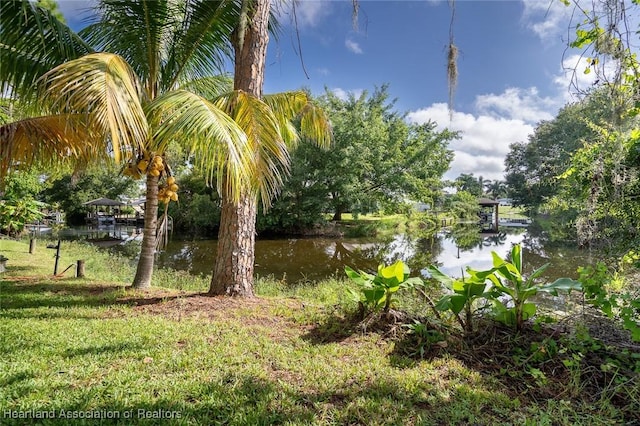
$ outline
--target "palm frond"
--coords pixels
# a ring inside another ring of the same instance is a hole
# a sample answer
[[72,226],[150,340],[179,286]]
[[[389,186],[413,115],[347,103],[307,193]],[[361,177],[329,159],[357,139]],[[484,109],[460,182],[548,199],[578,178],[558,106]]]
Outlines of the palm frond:
[[113,0],[100,0],[95,8],[96,15],[100,19],[93,24],[88,26],[80,32],[81,36],[94,45],[98,50],[119,55],[127,62],[139,77],[148,97],[153,99],[160,90],[159,82],[162,64],[166,59],[166,41],[170,28],[180,25],[182,16],[176,6],[185,3],[166,0],[145,0],[135,1]]
[[140,101],[141,89],[134,72],[120,56],[97,52],[63,64],[46,73],[41,80],[42,100],[51,105],[52,110],[65,114],[80,114],[85,116],[87,125],[102,135],[108,136],[112,145],[115,160],[119,162],[121,152],[132,149],[139,151],[144,149],[148,136],[148,124]]
[[10,169],[22,167],[29,167],[36,164],[48,167],[53,167],[63,163],[85,163],[106,158],[107,151],[104,146],[93,142],[98,140],[99,136],[91,133],[88,127],[79,124],[81,117],[66,115],[50,115],[40,117],[18,120],[0,127],[0,178],[4,178]]
[[237,22],[239,2],[234,0],[198,0],[186,1],[164,0],[140,0],[135,2],[123,0],[100,0],[96,9],[100,17],[99,21],[85,28],[80,34],[99,49],[122,56],[132,67],[141,80],[148,96],[152,99],[156,96],[179,87],[189,81],[218,74],[224,67],[225,59],[232,57],[229,36]]
[[255,167],[252,147],[248,144],[247,137],[241,128],[223,111],[210,101],[193,93],[183,90],[176,90],[161,96],[149,105],[148,112],[152,126],[155,130],[152,139],[151,148],[161,152],[171,141],[176,141],[186,146],[194,155],[197,167],[204,171],[209,185],[215,180],[219,194],[223,192],[223,184],[236,201],[249,187],[250,178],[255,172]]
[[199,78],[185,83],[179,88],[189,91],[207,99],[213,99],[225,93],[227,93],[233,90],[233,78],[230,76],[225,74],[223,75],[219,75]]
[[240,1],[232,0],[193,0],[188,3],[180,26],[173,31],[170,40],[167,61],[163,68],[163,84],[168,88],[173,88],[179,84],[200,78],[219,74],[224,68],[225,60],[232,57],[232,51],[230,43],[230,35],[238,23],[240,12]]
[[[295,148],[300,136],[311,140],[319,146],[325,148],[329,147],[331,143],[332,131],[330,122],[324,111],[312,101],[306,93],[301,91],[293,91],[267,95],[264,96],[264,100],[274,112],[283,130],[283,137],[290,148]],[[291,122],[297,119],[300,121],[300,135],[291,133]]]
[[302,92],[284,92],[281,93],[265,95],[262,100],[267,104],[274,114],[278,122],[280,130],[280,134],[288,149],[292,150],[296,148],[300,139],[297,128],[293,125],[292,120],[298,117],[301,111],[305,106],[308,99],[306,93]]
[[302,91],[291,91],[287,92],[284,92],[273,94],[264,95],[263,100],[272,110],[276,116],[280,116],[285,120],[292,120],[298,116],[309,101],[308,95]]
[[6,93],[10,92],[13,97],[18,97],[24,102],[33,99],[37,93],[35,82],[39,77],[52,68],[64,62],[93,52],[92,48],[67,26],[55,18],[50,11],[40,7],[34,2],[27,0],[2,0],[0,6],[0,93]]
[[268,104],[244,91],[237,90],[227,95],[221,96],[215,101],[216,105],[232,117],[235,122],[243,129],[247,136],[249,145],[254,157],[255,172],[251,177],[251,186],[255,195],[260,196],[263,206],[267,209],[271,204],[271,200],[279,191],[282,186],[284,175],[289,173],[290,159],[288,150],[281,133],[280,121]]
[[330,120],[323,109],[314,103],[311,102],[306,105],[301,114],[300,127],[302,136],[310,139],[318,146],[326,149],[330,147],[332,143],[333,132]]

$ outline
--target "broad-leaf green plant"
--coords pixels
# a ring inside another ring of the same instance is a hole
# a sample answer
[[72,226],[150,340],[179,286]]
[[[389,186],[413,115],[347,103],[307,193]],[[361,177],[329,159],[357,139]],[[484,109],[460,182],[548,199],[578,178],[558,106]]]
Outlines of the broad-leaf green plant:
[[423,281],[418,277],[410,277],[410,270],[406,264],[399,259],[394,264],[387,266],[379,264],[376,276],[363,271],[357,271],[347,266],[345,268],[346,275],[359,286],[359,291],[355,291],[351,290],[354,298],[364,306],[365,310],[369,312],[382,309],[384,312],[388,312],[393,302],[393,295],[400,290],[407,289],[423,285]]
[[483,275],[488,272],[486,276],[491,282],[493,286],[491,290],[492,295],[491,299],[494,305],[494,312],[497,320],[506,324],[514,326],[518,330],[522,329],[524,322],[535,315],[537,309],[536,304],[529,300],[539,292],[545,292],[557,296],[559,291],[583,290],[580,282],[569,278],[560,278],[551,283],[539,284],[538,280],[549,265],[548,263],[537,269],[527,276],[523,276],[522,251],[521,247],[518,243],[512,248],[510,261],[501,258],[496,252],[492,252],[493,262],[493,269],[479,273]]
[[[476,271],[468,267],[466,269],[469,275],[458,279],[450,277],[441,271],[435,266],[431,265],[427,269],[432,278],[438,281],[453,292],[445,295],[439,299],[435,306],[436,310],[444,312],[449,311],[453,313],[463,329],[468,333],[473,332],[473,305],[475,301],[481,298],[485,298],[489,295],[486,291],[490,288],[487,283],[487,276],[491,273],[486,271]],[[464,321],[460,315],[463,310],[465,314]]]

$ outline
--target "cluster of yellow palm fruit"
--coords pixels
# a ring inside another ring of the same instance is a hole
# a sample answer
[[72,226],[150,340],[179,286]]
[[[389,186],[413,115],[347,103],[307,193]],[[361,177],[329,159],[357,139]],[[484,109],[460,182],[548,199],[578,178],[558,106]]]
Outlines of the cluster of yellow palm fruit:
[[135,179],[139,179],[146,174],[149,174],[153,176],[160,176],[165,169],[165,165],[162,156],[145,154],[141,157],[130,161],[125,167],[123,171],[123,175],[131,177]]
[[[166,171],[165,175],[169,173],[169,169],[165,163],[162,156],[147,153],[136,159],[130,160],[123,170],[123,175],[131,177],[135,179],[139,179],[147,174],[154,176],[160,176]],[[160,184],[158,188],[158,200],[166,205],[171,201],[178,201],[178,187],[173,176],[168,176],[164,184]]]
[[178,201],[178,196],[177,192],[179,187],[175,182],[175,178],[172,176],[170,176],[166,179],[166,183],[159,186],[158,193],[158,200],[163,203],[167,204],[171,201]]

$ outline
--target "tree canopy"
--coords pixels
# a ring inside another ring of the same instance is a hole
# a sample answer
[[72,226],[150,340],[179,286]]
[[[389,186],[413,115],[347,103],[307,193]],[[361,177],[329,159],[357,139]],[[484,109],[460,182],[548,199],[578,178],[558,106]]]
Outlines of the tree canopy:
[[[294,170],[294,176],[298,173],[298,187],[306,189],[305,193],[320,196],[339,221],[342,212],[365,213],[413,201],[433,201],[442,188],[441,177],[448,168],[454,154],[448,149],[448,143],[458,135],[454,132],[436,130],[436,124],[432,122],[421,125],[406,124],[402,114],[393,110],[394,103],[389,100],[388,85],[382,85],[370,94],[366,91],[358,96],[350,94],[347,99],[341,99],[328,89],[319,101],[331,119],[334,133],[334,144],[330,150],[322,150],[314,148],[302,149],[296,153],[294,163],[299,168]],[[320,201],[310,203],[320,207]]]

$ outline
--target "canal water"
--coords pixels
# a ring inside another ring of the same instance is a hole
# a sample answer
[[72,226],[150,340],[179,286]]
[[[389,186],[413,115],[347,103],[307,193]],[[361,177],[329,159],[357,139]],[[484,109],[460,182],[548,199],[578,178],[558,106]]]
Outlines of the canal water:
[[[459,277],[467,266],[477,270],[486,269],[492,266],[492,250],[505,258],[515,244],[523,244],[523,260],[526,270],[531,271],[549,262],[550,266],[543,277],[550,280],[563,276],[577,278],[577,267],[594,263],[596,255],[592,252],[570,247],[551,246],[544,243],[544,237],[532,235],[526,228],[515,228],[501,227],[500,232],[493,234],[481,234],[474,226],[446,229],[436,234],[419,236],[406,234],[399,234],[383,238],[304,238],[258,239],[256,243],[256,255],[255,274],[260,277],[270,277],[292,283],[303,281],[316,281],[331,277],[343,277],[345,266],[373,272],[380,263],[390,264],[400,259],[409,265],[413,275],[425,276],[427,266],[433,264],[449,275]],[[217,240],[182,240],[174,236],[157,257],[156,266],[187,271],[194,274],[211,274],[216,254]],[[59,231],[59,237],[66,239],[87,239],[107,249],[134,255],[138,252],[141,230],[129,227],[122,227],[101,229],[82,227]]]
[[[593,253],[565,247],[543,247],[540,239],[532,236],[523,228],[506,228],[498,234],[486,235],[478,234],[476,227],[472,239],[459,240],[452,231],[444,231],[432,236],[417,237],[406,234],[399,234],[386,238],[311,238],[257,239],[255,272],[257,276],[267,276],[288,282],[313,281],[333,277],[343,277],[345,266],[373,272],[380,263],[390,264],[399,259],[407,263],[414,275],[426,276],[426,268],[433,264],[449,275],[459,277],[467,266],[477,270],[487,269],[492,266],[492,250],[504,258],[509,254],[513,245],[520,243],[524,247],[523,258],[526,270],[532,271],[546,263],[551,263],[545,274],[546,279],[553,279],[564,276],[577,278],[576,268],[593,263]],[[216,240],[198,240],[182,241],[174,239],[159,255],[157,260],[158,266],[188,271],[197,274],[211,274],[216,253]]]

